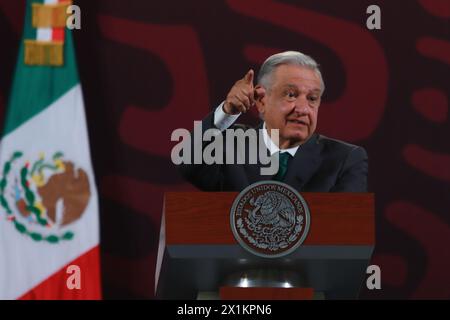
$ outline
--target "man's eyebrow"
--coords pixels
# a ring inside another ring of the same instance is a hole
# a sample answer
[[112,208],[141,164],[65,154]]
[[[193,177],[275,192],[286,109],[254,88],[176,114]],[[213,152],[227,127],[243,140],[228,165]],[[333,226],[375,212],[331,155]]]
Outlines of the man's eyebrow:
[[[281,87],[286,88],[291,88],[299,90],[297,89],[299,89],[297,85],[288,83],[289,84],[285,84]],[[319,93],[319,94],[321,93],[321,89],[319,88],[315,88],[311,90],[308,92],[313,93]]]

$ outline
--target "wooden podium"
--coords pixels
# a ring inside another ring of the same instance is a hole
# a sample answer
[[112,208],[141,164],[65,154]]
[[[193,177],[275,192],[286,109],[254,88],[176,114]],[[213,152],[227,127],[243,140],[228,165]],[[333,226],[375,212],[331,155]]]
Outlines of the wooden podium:
[[[358,297],[361,286],[365,285],[366,269],[374,248],[375,239],[374,216],[374,195],[370,193],[301,193],[309,207],[311,218],[309,233],[302,245],[292,253],[284,257],[275,259],[257,257],[243,249],[234,238],[230,225],[230,209],[238,193],[234,192],[169,192],[165,194],[155,279],[155,294],[158,299],[196,299],[199,292],[220,292],[222,299],[256,298],[261,299],[265,296],[271,299],[284,299],[311,298],[312,292],[320,293],[325,299],[353,299]],[[230,287],[225,280],[231,275],[255,269],[281,270],[299,275],[302,282],[301,288],[250,288],[246,290]]]

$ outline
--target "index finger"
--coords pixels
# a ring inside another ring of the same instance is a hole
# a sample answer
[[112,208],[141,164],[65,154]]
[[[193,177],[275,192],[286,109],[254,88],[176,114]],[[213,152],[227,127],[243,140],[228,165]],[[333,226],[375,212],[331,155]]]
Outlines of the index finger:
[[244,77],[245,82],[248,84],[249,84],[253,85],[254,73],[253,69],[250,69]]

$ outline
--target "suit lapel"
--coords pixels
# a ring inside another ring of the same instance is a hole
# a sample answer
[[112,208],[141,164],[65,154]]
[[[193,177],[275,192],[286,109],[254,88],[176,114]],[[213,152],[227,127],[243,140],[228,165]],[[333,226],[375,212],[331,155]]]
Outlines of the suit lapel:
[[[297,190],[301,191],[302,188],[309,180],[317,170],[321,161],[320,154],[322,147],[320,143],[318,134],[314,133],[310,139],[304,144],[299,147],[293,159],[290,160],[284,182],[292,186]],[[262,176],[260,171],[263,166],[259,161],[255,164],[248,164],[246,160],[245,169],[247,175],[248,183],[252,184],[259,181],[266,180],[272,180],[274,176]],[[265,146],[264,142],[259,141],[260,137],[258,133],[257,137],[258,145],[264,147],[269,156],[269,151]],[[248,148],[246,148],[247,153],[245,158],[249,160]],[[262,129],[262,122],[256,129]]]
[[262,165],[260,161],[259,152],[261,152],[258,148],[264,148],[267,156],[270,156],[269,151],[266,147],[264,142],[262,138],[259,133],[263,126],[263,121],[255,128],[257,131],[258,155],[256,164],[248,164],[249,154],[248,154],[250,148],[246,148],[247,153],[246,156],[245,172],[246,171],[249,184],[253,184],[262,180],[271,180],[273,176],[261,176],[261,168],[269,166],[267,165]]
[[287,172],[285,177],[284,182],[291,186],[300,191],[313,175],[319,167],[321,161],[320,154],[322,146],[319,142],[319,134],[313,134],[313,136],[304,144],[300,146],[292,160],[289,163]]

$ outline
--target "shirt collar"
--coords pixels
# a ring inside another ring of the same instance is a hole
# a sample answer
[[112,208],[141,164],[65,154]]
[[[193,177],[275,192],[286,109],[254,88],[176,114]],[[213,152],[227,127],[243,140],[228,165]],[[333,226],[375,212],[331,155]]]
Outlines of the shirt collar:
[[267,148],[270,152],[271,156],[278,152],[282,153],[287,152],[293,157],[294,157],[299,147],[299,146],[294,147],[286,149],[282,149],[280,150],[278,146],[273,142],[267,132],[266,125],[264,121],[263,126],[263,136],[264,142]]

